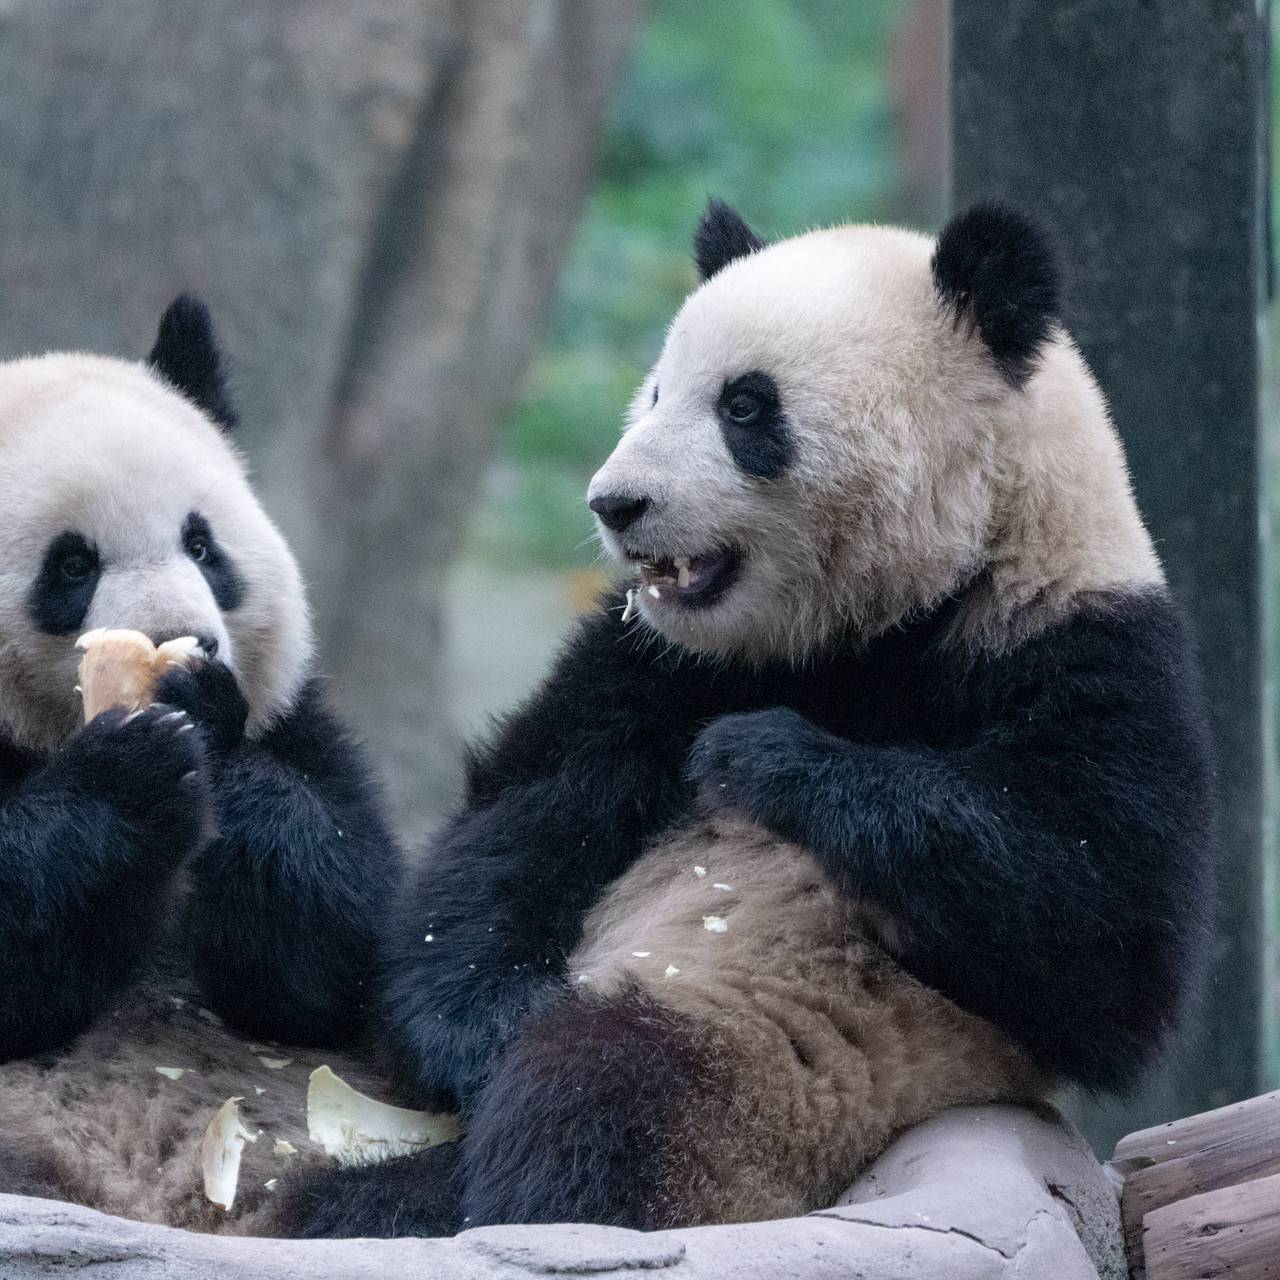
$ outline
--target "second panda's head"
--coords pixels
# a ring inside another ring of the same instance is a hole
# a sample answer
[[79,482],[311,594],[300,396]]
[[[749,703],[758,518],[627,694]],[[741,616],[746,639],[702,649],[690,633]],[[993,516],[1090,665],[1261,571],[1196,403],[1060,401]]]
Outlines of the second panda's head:
[[1001,206],[980,206],[956,218],[936,240],[908,231],[858,225],[818,231],[767,246],[732,210],[713,201],[698,230],[694,251],[703,282],[676,315],[659,359],[636,397],[621,441],[591,483],[588,497],[607,551],[633,570],[632,588],[644,625],[700,652],[801,659],[836,634],[874,636],[972,584],[965,629],[980,642],[997,644],[1069,608],[1082,594],[1158,582],[1161,572],[1133,503],[1121,450],[1097,386],[1058,320],[1057,267],[1041,233],[1027,219]]
[[50,354],[0,365],[0,732],[36,750],[56,746],[79,724],[76,638],[98,627],[136,629],[156,642],[189,634],[233,671],[249,705],[248,733],[260,733],[294,701],[310,661],[312,640],[300,575],[291,553],[249,488],[243,463],[228,440],[235,421],[224,385],[222,364],[207,312],[200,302],[184,296],[165,312],[152,353],[140,364],[84,354]]

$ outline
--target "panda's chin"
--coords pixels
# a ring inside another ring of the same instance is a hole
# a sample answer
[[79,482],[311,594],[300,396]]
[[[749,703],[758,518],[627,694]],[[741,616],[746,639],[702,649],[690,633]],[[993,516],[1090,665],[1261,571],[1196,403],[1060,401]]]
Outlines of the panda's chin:
[[645,556],[629,555],[637,570],[638,582],[634,590],[648,609],[665,606],[680,609],[703,609],[716,604],[732,589],[740,574],[742,562],[741,550],[734,545],[696,555]]

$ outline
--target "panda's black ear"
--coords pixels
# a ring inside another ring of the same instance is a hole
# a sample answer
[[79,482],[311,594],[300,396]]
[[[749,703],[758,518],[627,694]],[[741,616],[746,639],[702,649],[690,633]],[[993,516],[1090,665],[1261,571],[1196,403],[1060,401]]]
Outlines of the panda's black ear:
[[172,302],[162,316],[155,341],[146,361],[166,382],[189,399],[226,431],[231,432],[237,425],[237,415],[228,393],[224,362],[218,346],[208,307],[194,295],[182,294]]
[[748,255],[765,247],[765,241],[756,235],[736,211],[718,199],[711,198],[696,230],[693,243],[693,254],[700,279],[705,282],[735,259]]
[[1000,203],[980,203],[953,218],[940,233],[932,262],[933,282],[947,308],[975,325],[1006,381],[1015,388],[1023,386],[1034,368],[1036,357],[1060,316],[1061,277],[1057,257],[1045,232],[1025,214]]

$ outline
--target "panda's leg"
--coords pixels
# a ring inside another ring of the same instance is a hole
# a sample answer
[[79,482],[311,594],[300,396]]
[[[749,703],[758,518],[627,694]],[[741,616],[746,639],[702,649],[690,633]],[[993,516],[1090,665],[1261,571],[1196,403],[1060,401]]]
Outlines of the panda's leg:
[[1039,1077],[1000,1034],[893,969],[832,949],[832,970],[853,964],[856,982],[836,973],[744,974],[697,991],[633,984],[610,996],[579,997],[535,1018],[506,1052],[479,1100],[464,1143],[465,1226],[572,1221],[651,1229],[796,1216],[829,1205],[896,1132],[945,1107],[1034,1097]]
[[419,1154],[390,1159],[376,1165],[347,1168],[325,1166],[308,1170],[284,1182],[264,1222],[252,1224],[253,1233],[293,1238],[430,1237],[452,1236],[463,1227],[459,1142],[439,1145]]
[[464,1142],[465,1186],[464,1220],[467,1226],[513,1223],[582,1222],[645,1229],[682,1225],[698,1219],[685,1194],[698,1179],[697,1150],[683,1139],[689,1116],[702,1113],[704,1099],[730,1096],[731,1079],[696,1021],[665,1006],[643,989],[633,985],[612,996],[585,996],[566,1001],[532,1021],[503,1057],[479,1099]]

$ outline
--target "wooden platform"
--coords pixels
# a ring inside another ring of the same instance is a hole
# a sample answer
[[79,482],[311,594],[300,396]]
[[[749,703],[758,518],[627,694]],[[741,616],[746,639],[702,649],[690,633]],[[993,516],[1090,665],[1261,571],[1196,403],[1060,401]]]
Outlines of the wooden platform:
[[1117,1143],[1110,1168],[1123,1179],[1122,1214],[1128,1260],[1134,1280],[1278,1280],[1280,1276],[1280,1095],[1280,1091],[1131,1134]]

